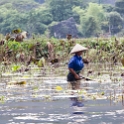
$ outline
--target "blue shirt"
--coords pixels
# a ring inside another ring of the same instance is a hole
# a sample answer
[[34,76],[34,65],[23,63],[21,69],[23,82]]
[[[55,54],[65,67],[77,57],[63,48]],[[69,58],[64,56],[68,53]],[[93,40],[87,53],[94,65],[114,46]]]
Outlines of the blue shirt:
[[74,71],[79,72],[81,71],[84,66],[84,64],[81,56],[74,55],[70,60],[68,66],[68,68],[72,68]]

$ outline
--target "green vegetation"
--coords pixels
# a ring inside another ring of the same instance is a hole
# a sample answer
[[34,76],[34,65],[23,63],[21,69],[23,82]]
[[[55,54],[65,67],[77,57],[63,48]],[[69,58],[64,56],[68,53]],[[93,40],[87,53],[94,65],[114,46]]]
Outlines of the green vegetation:
[[[117,39],[113,37],[114,38],[94,38],[76,39],[69,39],[71,40],[65,39],[66,40],[60,39],[54,39],[56,38],[47,39],[43,37],[39,36],[36,37],[32,39],[29,39],[23,42],[9,41],[6,42],[2,45],[0,45],[0,53],[1,59],[0,61],[5,63],[7,62],[16,63],[20,63],[22,62],[25,66],[28,62],[28,57],[34,57],[36,60],[40,53],[41,54],[41,61],[39,58],[39,62],[40,65],[45,63],[45,61],[42,57],[46,57],[44,58],[49,60],[47,61],[50,62],[49,55],[50,57],[51,53],[49,53],[49,48],[46,47],[48,42],[48,41],[54,46],[52,52],[52,54],[55,56],[51,58],[53,59],[55,59],[57,58],[63,62],[66,62],[68,59],[70,51],[76,43],[83,44],[81,45],[85,46],[89,48],[88,54],[85,56],[87,59],[87,56],[89,60],[94,63],[107,63],[105,62],[111,63],[111,67],[114,67],[114,64],[119,63],[121,63],[121,61],[124,57],[123,46],[124,48],[124,38],[121,38]],[[16,66],[12,69],[15,70],[17,69]],[[37,46],[37,49],[36,49],[35,49],[37,44],[41,44]],[[21,58],[24,60],[19,60],[19,58]],[[37,50],[38,50],[38,52],[36,51]],[[43,63],[40,62],[42,61]],[[37,63],[38,63],[38,62],[34,62]],[[48,57],[47,55],[48,53]]]
[[7,33],[16,28],[20,28],[27,31],[31,34],[38,34],[42,35],[46,33],[48,34],[50,26],[52,26],[58,22],[69,19],[70,17],[74,18],[77,24],[78,30],[81,37],[90,37],[98,35],[98,33],[102,34],[110,32],[113,36],[114,35],[119,33],[123,35],[123,26],[124,22],[123,13],[124,13],[123,9],[123,5],[124,1],[122,0],[117,0],[114,6],[106,4],[105,3],[109,2],[106,0],[87,0],[89,1],[83,0],[66,0],[68,1],[62,0],[47,0],[43,2],[43,0],[1,0],[0,3],[0,14],[1,12],[0,19],[0,33],[5,35]]

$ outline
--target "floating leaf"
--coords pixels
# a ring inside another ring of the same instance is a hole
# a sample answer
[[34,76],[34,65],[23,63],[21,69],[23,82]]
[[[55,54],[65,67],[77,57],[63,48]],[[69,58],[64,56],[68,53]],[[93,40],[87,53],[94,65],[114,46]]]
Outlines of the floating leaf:
[[80,89],[78,92],[79,95],[82,95],[83,93],[82,89],[81,91]]
[[0,97],[0,101],[3,105],[5,102],[5,97],[3,96]]
[[20,69],[20,66],[19,65],[15,65],[12,67],[12,71],[15,72]]
[[61,86],[57,86],[55,87],[56,91],[60,91],[63,90]]
[[91,99],[96,100],[96,97],[94,96],[91,97],[93,98]]
[[50,99],[50,96],[49,95],[45,95],[44,98],[46,99]]
[[36,87],[33,87],[33,90],[37,91],[38,89],[37,85]]
[[20,81],[15,84],[22,85],[26,84],[26,81]]
[[101,95],[104,95],[106,93],[102,92],[101,91]]
[[6,84],[10,85],[22,85],[26,84],[26,81],[11,81]]
[[23,78],[29,78],[31,76],[27,75],[24,75]]

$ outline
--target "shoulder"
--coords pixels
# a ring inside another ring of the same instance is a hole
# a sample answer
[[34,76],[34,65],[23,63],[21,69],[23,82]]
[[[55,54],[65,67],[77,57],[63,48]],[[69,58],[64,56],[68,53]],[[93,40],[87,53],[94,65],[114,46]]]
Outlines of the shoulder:
[[68,63],[69,66],[73,65],[75,62],[75,57],[73,57],[75,56],[71,57]]
[[70,58],[70,62],[73,61],[75,61],[77,59],[76,56],[74,56]]

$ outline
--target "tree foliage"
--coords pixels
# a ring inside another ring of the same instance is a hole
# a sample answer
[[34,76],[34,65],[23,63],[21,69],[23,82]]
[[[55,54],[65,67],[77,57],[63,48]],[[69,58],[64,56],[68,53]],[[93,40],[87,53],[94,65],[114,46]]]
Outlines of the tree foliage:
[[49,6],[49,7],[51,10],[51,12],[53,16],[53,20],[56,21],[60,21],[65,20],[73,16],[72,8],[76,6],[78,6],[85,7],[86,5],[86,1],[84,0],[47,0],[47,2]]
[[115,12],[111,12],[110,14],[109,12],[109,18],[108,16],[109,23],[111,30],[112,33],[114,34],[119,32],[123,27],[122,28],[123,20],[123,19],[119,13]]
[[80,31],[82,32],[83,36],[87,37],[97,34],[97,32],[99,32],[101,28],[101,22],[105,20],[105,17],[104,12],[102,6],[95,3],[90,3],[88,7],[85,9],[84,10],[79,7],[75,7],[73,10],[73,11],[78,13],[80,16],[80,24],[81,26]]
[[82,30],[83,36],[88,37],[92,36],[93,35],[97,34],[97,29],[99,28],[97,24],[97,21],[94,16],[90,15],[88,16],[87,16],[83,18],[82,19]]
[[115,9],[114,10],[123,15],[124,15],[124,0],[117,0],[115,4]]
[[[79,28],[79,33],[83,36],[87,37],[95,35],[98,32],[102,32],[103,29],[106,33],[108,31],[109,25],[114,33],[118,33],[123,27],[123,17],[124,10],[123,8],[124,4],[124,0],[117,0],[115,4],[115,7],[111,5],[101,4],[97,4],[100,2],[97,0],[0,0],[0,33],[5,34],[12,31],[13,29],[17,28],[21,28],[22,30],[26,30],[30,33],[40,34],[44,34],[50,28],[48,27],[55,24],[58,22],[69,19],[70,17],[74,18]],[[108,15],[108,18],[106,18],[106,15]]]

